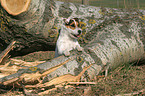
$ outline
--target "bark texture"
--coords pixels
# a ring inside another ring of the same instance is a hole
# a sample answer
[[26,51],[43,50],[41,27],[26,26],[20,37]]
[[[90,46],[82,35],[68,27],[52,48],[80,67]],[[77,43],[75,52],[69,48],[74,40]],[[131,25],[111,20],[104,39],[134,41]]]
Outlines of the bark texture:
[[[24,79],[27,82],[34,81],[41,77],[48,75],[48,82],[43,85],[49,86],[55,84],[57,84],[68,81],[79,81],[80,79],[88,81],[91,80],[103,70],[109,67],[111,69],[116,67],[121,64],[130,62],[134,62],[141,59],[145,58],[145,10],[133,10],[106,8],[95,7],[75,4],[71,3],[65,3],[56,1],[48,0],[32,0],[30,5],[28,11],[27,11],[16,16],[11,16],[6,13],[2,8],[1,11],[1,28],[0,32],[1,32],[0,39],[4,42],[5,40],[10,41],[11,39],[15,39],[19,42],[19,46],[15,48],[15,52],[19,50],[22,52],[22,50],[26,52],[30,52],[38,50],[42,48],[47,49],[53,49],[58,35],[58,30],[63,22],[63,18],[71,18],[76,17],[80,18],[81,22],[81,27],[83,31],[83,35],[79,39],[79,41],[84,48],[84,52],[78,52],[75,50],[72,51],[70,57],[66,57],[62,56],[54,59],[45,63],[39,65],[32,68],[24,69],[19,70],[17,73],[8,76],[0,79],[1,84],[8,81],[8,80],[12,80],[13,82]],[[38,47],[33,48],[34,45]],[[35,77],[31,76],[34,75]]]
[[11,40],[15,40],[18,41],[13,52],[10,53],[13,55],[23,55],[32,52],[40,50],[54,50],[55,48],[55,43],[57,39],[59,32],[57,31],[61,28],[60,27],[63,22],[63,18],[72,18],[76,17],[80,18],[82,24],[83,34],[80,39],[80,41],[82,41],[86,42],[85,35],[87,33],[95,27],[101,28],[101,26],[104,27],[100,24],[106,23],[112,19],[118,16],[121,19],[128,18],[129,15],[134,15],[135,13],[140,20],[139,16],[143,18],[144,18],[144,13],[141,12],[136,10],[127,10],[117,9],[103,8],[88,6],[70,3],[65,3],[57,1],[49,0],[31,0],[31,2],[28,7],[26,12],[22,12],[22,13],[15,16],[13,15],[9,15],[2,7],[0,12],[1,14],[1,30],[0,41],[2,42],[1,47],[8,45],[11,41]]

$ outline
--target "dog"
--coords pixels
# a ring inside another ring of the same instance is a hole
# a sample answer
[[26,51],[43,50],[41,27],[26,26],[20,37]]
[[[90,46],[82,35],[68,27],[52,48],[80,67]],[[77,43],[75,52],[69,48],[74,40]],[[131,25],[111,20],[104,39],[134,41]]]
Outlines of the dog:
[[79,21],[79,20],[78,18],[74,18],[72,19],[64,19],[64,23],[61,27],[60,33],[56,44],[55,54],[55,58],[61,55],[69,56],[70,55],[70,51],[74,49],[77,49],[78,51],[82,51],[83,49],[80,45],[77,40],[80,36],[82,33],[82,29],[78,27],[80,26]]

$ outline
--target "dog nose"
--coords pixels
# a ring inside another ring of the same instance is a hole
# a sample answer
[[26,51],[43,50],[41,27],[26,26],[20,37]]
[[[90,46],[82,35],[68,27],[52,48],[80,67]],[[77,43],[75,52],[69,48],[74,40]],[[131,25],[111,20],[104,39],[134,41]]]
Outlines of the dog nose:
[[82,31],[80,30],[78,30],[78,32],[80,35]]

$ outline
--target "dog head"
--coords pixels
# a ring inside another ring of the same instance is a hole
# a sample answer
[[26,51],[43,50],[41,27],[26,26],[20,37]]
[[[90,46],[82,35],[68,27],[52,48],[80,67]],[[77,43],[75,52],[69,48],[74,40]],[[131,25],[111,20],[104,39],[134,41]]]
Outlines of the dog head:
[[65,26],[67,29],[68,34],[73,38],[77,38],[80,37],[81,33],[82,33],[82,29],[78,27],[80,27],[79,19],[78,18],[74,18],[72,19],[64,19],[65,25]]

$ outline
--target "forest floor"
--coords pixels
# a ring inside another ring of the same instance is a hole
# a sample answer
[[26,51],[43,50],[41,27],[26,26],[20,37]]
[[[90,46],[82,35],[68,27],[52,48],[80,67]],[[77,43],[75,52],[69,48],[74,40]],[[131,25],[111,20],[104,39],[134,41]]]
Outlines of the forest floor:
[[[138,63],[124,64],[123,64],[119,66],[115,69],[110,71],[107,77],[100,76],[96,76],[96,80],[90,82],[94,82],[97,84],[74,84],[70,85],[70,86],[66,85],[62,87],[57,87],[56,90],[51,91],[45,96],[112,96],[110,95],[117,96],[127,96],[125,95],[132,96],[145,96],[145,63],[143,62],[136,62]],[[19,59],[27,61],[43,60],[48,60],[54,57],[54,53],[53,51],[49,52],[48,51],[44,52],[40,51],[42,52],[37,52],[29,54],[25,56],[19,57],[15,57],[15,59]],[[11,86],[1,86],[0,89],[0,95],[3,96],[24,96],[24,95],[21,88],[15,88]],[[48,58],[46,58],[46,56],[47,54]],[[67,88],[65,87],[67,86]]]

